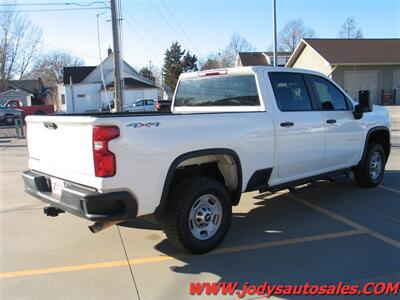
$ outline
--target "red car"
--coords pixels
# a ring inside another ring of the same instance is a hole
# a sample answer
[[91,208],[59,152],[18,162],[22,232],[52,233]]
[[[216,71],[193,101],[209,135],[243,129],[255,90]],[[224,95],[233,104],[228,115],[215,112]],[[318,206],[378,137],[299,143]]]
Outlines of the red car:
[[39,105],[27,106],[23,106],[23,104],[20,100],[16,99],[14,100],[8,100],[4,105],[5,107],[10,108],[16,108],[22,110],[23,110],[24,116],[31,115],[46,115],[54,113],[54,106],[52,105]]

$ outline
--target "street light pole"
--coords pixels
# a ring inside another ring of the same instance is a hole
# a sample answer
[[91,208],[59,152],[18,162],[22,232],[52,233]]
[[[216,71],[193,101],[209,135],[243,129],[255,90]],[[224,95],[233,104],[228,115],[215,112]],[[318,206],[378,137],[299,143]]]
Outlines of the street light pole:
[[277,65],[277,37],[276,20],[276,0],[272,0],[273,12],[273,52],[274,62],[273,66],[276,67]]
[[114,108],[116,112],[121,112],[123,107],[123,89],[122,91],[123,83],[122,68],[123,68],[121,60],[119,25],[120,20],[118,18],[116,0],[110,0],[112,23],[113,46],[114,50],[113,52],[114,74],[114,89],[115,93],[114,102]]

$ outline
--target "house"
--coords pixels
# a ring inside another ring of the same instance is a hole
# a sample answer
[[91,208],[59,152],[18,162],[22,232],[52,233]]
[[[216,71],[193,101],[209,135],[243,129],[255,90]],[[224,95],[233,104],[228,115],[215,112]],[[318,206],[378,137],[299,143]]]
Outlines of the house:
[[9,88],[5,91],[0,93],[0,105],[4,105],[7,101],[12,100],[19,100],[24,106],[31,105],[33,94],[29,93],[29,92],[19,88],[9,86]]
[[396,104],[400,106],[400,39],[302,39],[285,66],[308,69],[318,71],[330,77],[346,90],[353,98],[358,100],[359,90],[369,90],[373,104],[390,105]]
[[[272,51],[267,52],[240,52],[237,54],[235,66],[237,67],[244,66],[251,66],[274,65],[274,56]],[[290,52],[277,52],[277,66],[285,66],[290,57],[292,53]]]
[[[73,113],[93,111],[108,107],[114,100],[114,85],[113,56],[110,50],[108,56],[99,66],[65,67],[63,84],[58,85],[58,110],[66,112]],[[123,105],[129,104],[139,99],[147,98],[157,100],[158,96],[158,87],[156,87],[154,82],[140,75],[135,69],[125,62],[123,62],[124,88],[123,92],[124,96],[124,101]],[[103,72],[105,86],[103,85],[101,72]]]
[[20,100],[24,106],[28,106],[36,104],[52,104],[50,100],[50,89],[44,86],[42,81],[39,77],[38,79],[16,80],[10,80],[7,85],[6,89],[0,92],[0,104],[5,104],[9,100]]

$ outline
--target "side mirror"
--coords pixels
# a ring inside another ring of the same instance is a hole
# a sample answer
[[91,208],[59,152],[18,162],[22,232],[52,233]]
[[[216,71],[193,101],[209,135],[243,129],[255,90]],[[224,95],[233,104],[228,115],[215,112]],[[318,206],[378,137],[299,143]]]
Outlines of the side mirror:
[[373,107],[372,102],[370,95],[370,91],[368,90],[360,90],[359,93],[359,104],[355,106],[354,115],[355,118],[358,119],[362,118],[363,114],[364,113],[373,111]]

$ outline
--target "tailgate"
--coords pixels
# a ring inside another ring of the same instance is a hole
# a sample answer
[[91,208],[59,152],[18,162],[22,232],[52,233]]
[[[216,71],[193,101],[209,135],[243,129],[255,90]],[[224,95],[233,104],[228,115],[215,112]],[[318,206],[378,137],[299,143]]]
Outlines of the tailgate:
[[92,144],[92,118],[88,116],[83,117],[81,116],[31,116],[27,118],[27,135],[29,158],[29,167],[34,170],[67,180],[93,186],[95,178],[94,173],[93,153]]

